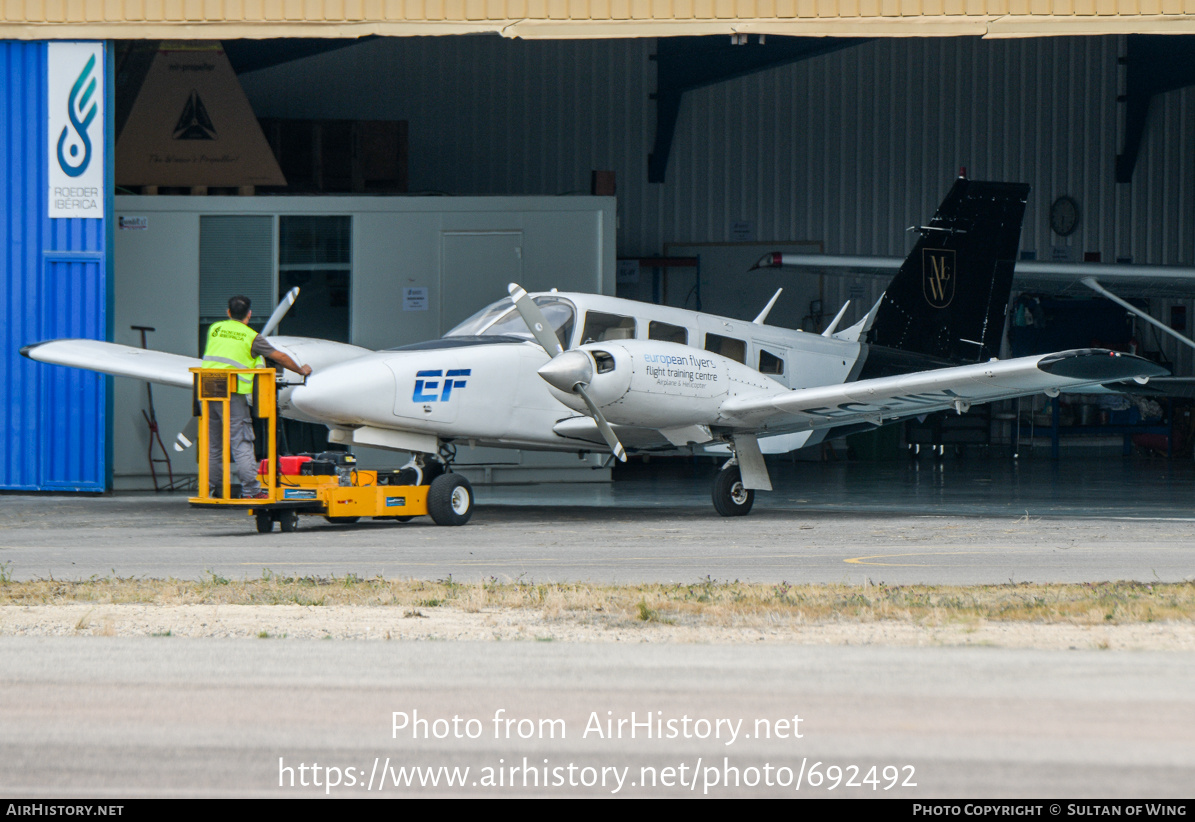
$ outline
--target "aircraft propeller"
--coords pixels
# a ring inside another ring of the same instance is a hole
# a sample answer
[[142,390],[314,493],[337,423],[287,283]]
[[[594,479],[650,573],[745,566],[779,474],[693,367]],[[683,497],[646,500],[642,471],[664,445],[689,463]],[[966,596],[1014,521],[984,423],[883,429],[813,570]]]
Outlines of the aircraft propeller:
[[545,381],[562,391],[575,394],[583,400],[604,439],[617,459],[626,462],[625,450],[603,414],[585,390],[593,378],[593,366],[590,357],[582,351],[572,350],[564,351],[551,325],[525,289],[515,283],[510,283],[508,289],[517,310],[534,337],[551,358],[538,372]]
[[299,287],[295,286],[286,293],[280,301],[262,329],[259,333],[262,336],[269,336],[277,327],[295,302],[300,291]]

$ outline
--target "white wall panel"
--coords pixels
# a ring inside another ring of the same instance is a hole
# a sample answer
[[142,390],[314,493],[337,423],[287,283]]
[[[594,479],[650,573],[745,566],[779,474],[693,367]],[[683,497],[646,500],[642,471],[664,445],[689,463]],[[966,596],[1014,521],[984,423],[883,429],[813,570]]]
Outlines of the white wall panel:
[[[521,283],[534,290],[549,288],[612,294],[616,254],[609,229],[614,204],[610,198],[509,198],[145,196],[128,195],[116,197],[116,215],[140,216],[148,221],[146,230],[116,232],[114,342],[139,346],[139,337],[130,325],[150,325],[159,329],[149,338],[150,347],[194,357],[198,351],[201,216],[243,216],[342,215],[352,217],[351,343],[371,348],[391,347],[437,338],[443,331],[441,317],[461,318],[505,296],[509,273],[480,266],[456,274],[469,285],[444,293],[440,287],[445,261],[444,235],[471,233],[519,236]],[[141,413],[146,397],[142,382],[118,378],[113,415],[115,484],[118,489],[152,488],[147,471],[148,436]],[[557,478],[596,482],[609,476],[568,455],[461,448],[462,464],[493,462],[533,469],[563,469]],[[155,405],[166,445],[191,417],[189,390],[154,386]],[[406,311],[403,300],[403,287],[427,288],[427,310]],[[393,466],[395,456],[360,448],[364,467]],[[176,476],[195,473],[194,451],[181,457],[171,451]],[[303,310],[302,293],[296,310]]]

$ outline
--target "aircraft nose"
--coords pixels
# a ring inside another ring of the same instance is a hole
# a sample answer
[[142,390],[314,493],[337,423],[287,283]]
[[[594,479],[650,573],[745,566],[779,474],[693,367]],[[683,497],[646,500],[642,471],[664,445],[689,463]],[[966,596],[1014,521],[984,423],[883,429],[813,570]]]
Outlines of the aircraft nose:
[[393,378],[385,367],[370,367],[370,364],[362,364],[332,366],[308,376],[306,383],[295,387],[289,400],[295,409],[307,417],[326,423],[360,424],[373,415],[372,405],[378,403],[392,404],[394,393]]
[[539,375],[552,386],[564,392],[573,393],[577,384],[587,385],[593,380],[593,366],[590,357],[583,352],[574,350],[565,352],[557,356],[538,369]]

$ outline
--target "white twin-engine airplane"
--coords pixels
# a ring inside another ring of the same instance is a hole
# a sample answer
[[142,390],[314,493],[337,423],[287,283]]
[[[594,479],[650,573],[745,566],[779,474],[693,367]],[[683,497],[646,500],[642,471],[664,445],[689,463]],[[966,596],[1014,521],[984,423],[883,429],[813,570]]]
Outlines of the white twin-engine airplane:
[[[877,305],[857,325],[837,331],[845,307],[821,335],[763,324],[774,300],[751,322],[599,295],[555,292],[531,294],[511,283],[510,296],[483,309],[440,339],[377,352],[350,345],[306,338],[270,337],[271,344],[314,369],[303,384],[286,386],[279,399],[280,414],[329,426],[331,442],[412,452],[427,479],[450,468],[454,443],[542,450],[589,451],[604,447],[624,461],[627,453],[655,453],[710,446],[729,448],[730,457],[713,484],[713,506],[723,517],[748,514],[756,491],[772,488],[763,456],[947,408],[964,414],[975,403],[1148,378],[1168,372],[1148,360],[1107,350],[1083,349],[998,361],[1028,185],[958,179]],[[22,352],[36,360],[189,388],[198,359],[90,340],[60,340],[30,345]]]

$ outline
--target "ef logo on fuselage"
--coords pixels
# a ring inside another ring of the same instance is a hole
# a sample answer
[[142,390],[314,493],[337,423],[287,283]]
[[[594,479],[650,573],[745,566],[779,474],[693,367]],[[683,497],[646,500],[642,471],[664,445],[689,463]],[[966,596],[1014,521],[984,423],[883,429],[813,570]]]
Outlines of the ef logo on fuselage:
[[466,381],[460,378],[470,376],[472,369],[451,369],[446,371],[440,370],[423,370],[417,372],[412,399],[413,402],[422,403],[448,401],[454,389],[466,387]]

